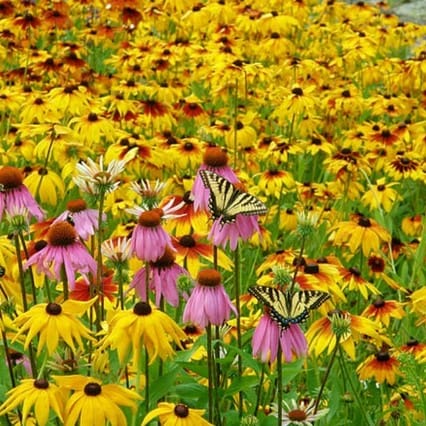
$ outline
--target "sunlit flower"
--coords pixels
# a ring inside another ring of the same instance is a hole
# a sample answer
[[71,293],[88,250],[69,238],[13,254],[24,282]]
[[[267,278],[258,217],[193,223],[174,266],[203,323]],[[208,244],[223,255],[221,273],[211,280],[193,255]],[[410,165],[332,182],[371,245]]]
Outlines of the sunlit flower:
[[[85,240],[86,240],[95,233],[98,228],[99,223],[99,214],[98,210],[87,208],[87,203],[81,199],[78,199],[67,202],[67,209],[54,220],[53,224],[63,221],[67,221],[72,224],[77,232],[78,236]],[[102,213],[102,221],[106,221],[106,215]]]
[[163,360],[173,355],[174,351],[170,342],[173,341],[177,346],[181,348],[181,340],[185,339],[185,334],[175,322],[167,315],[163,312],[145,302],[137,302],[134,306],[132,310],[124,310],[116,313],[112,318],[109,324],[109,331],[101,343],[102,348],[110,347],[117,350],[120,364],[124,365],[130,352],[132,353],[132,357],[133,365],[137,366],[140,358],[142,349],[146,347],[151,364],[158,356]]
[[201,410],[189,408],[187,405],[179,403],[177,404],[163,402],[158,403],[158,407],[147,414],[144,419],[141,426],[145,426],[156,417],[159,417],[159,421],[162,426],[212,426],[212,424],[207,421],[202,417],[206,410]]
[[66,402],[64,413],[65,421],[63,426],[73,426],[77,424],[91,426],[103,425],[110,422],[112,426],[126,426],[127,422],[126,417],[120,407],[129,407],[135,411],[136,409],[136,401],[141,398],[136,392],[116,384],[104,384],[98,379],[86,376],[76,375],[70,375],[68,376],[53,376],[54,380],[58,383],[59,387],[73,392]]
[[337,311],[333,311],[326,316],[314,322],[307,331],[306,336],[310,350],[317,355],[326,350],[329,355],[336,346],[338,336],[339,343],[351,359],[355,359],[355,342],[366,336],[378,341],[383,341],[384,337],[379,334],[379,328],[377,324],[371,320],[360,316],[350,314],[346,312]]
[[23,379],[19,385],[7,392],[7,398],[0,407],[0,417],[13,410],[22,404],[22,416],[21,420],[23,425],[26,425],[28,418],[33,412],[38,425],[45,426],[49,421],[50,412],[53,411],[56,418],[63,422],[64,404],[65,406],[64,396],[56,384],[50,383],[44,379]]
[[[178,238],[172,238],[172,244],[176,251],[177,260],[183,263],[191,276],[196,277],[199,271],[206,264],[203,264],[203,259],[209,263],[213,264],[214,258],[214,251],[212,245],[202,242],[200,236],[196,234],[186,234],[188,235],[183,235]],[[217,250],[217,258],[218,266],[227,270],[231,270],[233,263],[225,253],[219,248]]]
[[265,314],[261,317],[253,335],[252,344],[252,348],[253,356],[258,357],[264,362],[268,362],[272,363],[276,360],[279,346],[281,347],[282,356],[286,362],[290,362],[295,358],[302,357],[307,354],[307,342],[302,330],[298,324],[291,324],[286,330],[282,330],[274,320],[270,316],[266,311]]
[[188,275],[188,272],[182,267],[175,263],[175,255],[170,248],[166,247],[165,251],[161,257],[155,261],[150,263],[148,267],[144,267],[136,272],[130,285],[130,288],[135,288],[137,293],[142,300],[146,302],[147,279],[149,284],[149,288],[155,292],[156,298],[155,302],[158,307],[163,297],[169,304],[175,307],[179,305],[179,295],[177,285],[178,278],[182,275]]
[[220,326],[230,318],[231,309],[236,313],[235,307],[231,303],[230,299],[221,283],[221,277],[220,273],[213,269],[206,269],[198,272],[197,283],[186,303],[183,315],[183,322],[191,322],[203,328],[210,324]]
[[26,208],[30,215],[41,221],[44,215],[44,214],[39,206],[23,183],[24,179],[23,173],[17,168],[9,166],[5,166],[0,169],[0,218],[6,212],[12,213],[16,209]]
[[24,183],[30,191],[40,198],[41,202],[44,202],[54,206],[57,204],[58,200],[63,198],[65,191],[65,186],[63,181],[60,176],[51,169],[49,168],[41,167],[32,170],[24,179]]
[[80,348],[84,348],[84,343],[82,339],[93,340],[90,330],[85,327],[78,318],[84,314],[96,300],[92,299],[86,302],[82,302],[73,300],[67,300],[61,304],[53,302],[47,303],[41,303],[33,306],[27,311],[22,313],[14,320],[14,324],[19,328],[13,340],[17,339],[21,336],[25,336],[24,346],[26,350],[34,337],[39,334],[37,349],[37,355],[40,355],[43,347],[47,347],[48,354],[51,355],[56,349],[60,340],[63,341],[75,352],[76,350],[75,341]]
[[357,267],[353,266],[348,269],[341,267],[339,268],[340,274],[343,284],[343,289],[347,288],[351,291],[358,291],[362,295],[364,299],[368,298],[369,293],[376,295],[380,294],[380,291],[371,283],[362,277],[360,270]]
[[97,264],[84,245],[78,240],[76,231],[70,223],[62,221],[51,225],[47,237],[48,244],[43,248],[34,254],[26,261],[25,266],[27,268],[32,265],[36,265],[38,272],[43,272],[48,276],[59,280],[63,279],[62,273],[65,272],[68,284],[72,290],[75,280],[75,276],[77,272],[84,273],[91,273],[95,275],[97,270]]
[[403,231],[406,235],[413,236],[418,236],[421,234],[423,227],[422,220],[422,216],[420,215],[413,215],[415,216],[407,217],[403,218],[401,225]]
[[406,315],[400,303],[394,300],[385,300],[381,297],[377,297],[376,300],[363,311],[362,315],[368,317],[372,318],[387,327],[389,326],[390,320],[392,318],[401,319]]
[[390,212],[395,202],[399,197],[398,192],[394,189],[391,188],[398,183],[385,183],[386,178],[378,179],[376,185],[371,185],[370,189],[366,191],[361,199],[362,202],[366,205],[372,210],[382,207],[385,212]]
[[352,253],[355,253],[360,247],[365,256],[369,255],[372,250],[378,253],[381,243],[390,241],[391,239],[390,235],[386,229],[381,226],[374,220],[360,214],[356,214],[352,216],[351,221],[344,222],[340,222],[333,226],[330,230],[332,233],[330,238],[335,245],[347,245]]
[[[289,404],[283,400],[282,419],[281,426],[314,426],[315,421],[326,415],[329,410],[328,408],[317,410],[315,408],[315,400],[313,399],[309,401],[301,400],[299,403],[292,399]],[[278,418],[278,408],[277,404],[272,404],[272,415]]]
[[80,277],[75,281],[74,288],[70,293],[69,297],[74,300],[87,301],[91,299],[93,295],[97,295],[101,300],[105,297],[110,301],[113,302],[118,289],[118,285],[113,282],[113,271],[105,271],[107,272],[102,274],[101,282],[99,288],[94,291],[95,287],[93,283],[89,282],[89,281],[85,276]]
[[396,376],[401,375],[399,368],[400,363],[388,350],[383,349],[375,354],[371,355],[357,367],[357,372],[361,380],[365,380],[374,378],[376,382],[381,384],[385,382],[391,385],[395,384],[396,380]]

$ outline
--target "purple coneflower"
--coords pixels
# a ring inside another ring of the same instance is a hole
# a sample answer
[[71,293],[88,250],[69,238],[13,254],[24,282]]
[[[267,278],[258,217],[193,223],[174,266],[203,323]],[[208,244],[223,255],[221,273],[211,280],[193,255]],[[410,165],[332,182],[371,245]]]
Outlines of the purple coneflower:
[[[150,289],[154,291],[156,295],[156,305],[160,306],[161,296],[171,305],[175,307],[179,305],[179,295],[177,287],[177,281],[180,275],[189,275],[188,271],[176,263],[175,262],[175,255],[169,247],[166,247],[166,249],[161,257],[156,262],[151,262],[148,269],[149,273],[149,277]],[[139,296],[144,301],[146,301],[146,288],[147,270],[145,266],[135,273],[130,288],[135,288],[135,289]]]
[[[67,209],[54,220],[53,224],[63,221],[69,221],[75,228],[79,237],[85,240],[94,234],[98,227],[98,211],[94,209],[88,209],[86,202],[82,199],[75,199],[77,200],[72,200],[67,203]],[[106,217],[104,213],[102,219],[105,221]]]
[[0,169],[0,219],[5,212],[14,215],[14,212],[25,209],[28,211],[29,215],[35,217],[38,221],[42,220],[44,215],[41,209],[27,188],[23,183],[24,177],[22,171],[15,167],[5,166]]
[[167,247],[174,251],[170,235],[165,231],[161,225],[161,220],[177,216],[173,213],[181,208],[181,204],[173,206],[173,199],[161,208],[154,208],[150,210],[146,210],[140,207],[128,209],[128,213],[139,214],[138,223],[134,229],[131,238],[131,252],[135,254],[140,259],[147,262],[154,262],[162,256]]
[[260,320],[258,325],[255,330],[253,335],[252,344],[253,356],[259,356],[263,362],[274,362],[277,357],[279,344],[281,346],[282,354],[286,362],[291,362],[296,357],[301,357],[307,354],[307,341],[301,329],[298,324],[291,324],[286,330],[281,330],[278,324],[266,313]]
[[222,224],[220,218],[214,221],[209,233],[208,237],[214,245],[226,248],[228,241],[231,250],[235,250],[239,239],[248,240],[256,232],[260,233],[260,229],[257,215],[245,216],[241,215],[237,215],[234,222]]
[[47,235],[47,244],[40,250],[31,256],[27,261],[25,265],[26,268],[35,264],[37,267],[38,272],[44,273],[51,278],[54,278],[58,280],[62,279],[62,270],[66,271],[65,272],[68,284],[71,290],[74,290],[76,272],[96,274],[97,266],[96,262],[88,252],[86,248],[78,239],[76,229],[69,223],[64,221],[51,225]]
[[210,193],[209,189],[206,188],[198,171],[205,170],[209,170],[223,177],[232,183],[237,183],[238,179],[232,169],[227,165],[228,157],[226,151],[219,147],[207,147],[203,157],[203,164],[200,166],[195,178],[192,190],[192,193],[194,201],[194,211],[196,212],[200,210],[204,211],[208,211],[208,204]]
[[229,297],[221,283],[221,276],[219,272],[214,269],[206,269],[199,272],[197,279],[197,283],[190,296],[185,307],[183,315],[183,321],[196,324],[203,328],[210,324],[219,326],[229,319],[231,310],[237,313],[235,308],[231,302]]

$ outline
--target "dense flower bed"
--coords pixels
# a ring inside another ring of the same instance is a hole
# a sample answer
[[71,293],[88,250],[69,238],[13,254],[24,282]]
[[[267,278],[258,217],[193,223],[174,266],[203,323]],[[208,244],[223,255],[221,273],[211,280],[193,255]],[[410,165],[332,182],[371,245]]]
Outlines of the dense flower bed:
[[157,419],[162,425],[325,425],[424,424],[426,408],[425,386],[426,338],[425,206],[426,194],[426,27],[399,21],[382,2],[379,8],[361,2],[350,5],[333,0],[135,1],[0,1],[0,134],[0,294],[1,354],[0,413],[6,424],[146,425]]

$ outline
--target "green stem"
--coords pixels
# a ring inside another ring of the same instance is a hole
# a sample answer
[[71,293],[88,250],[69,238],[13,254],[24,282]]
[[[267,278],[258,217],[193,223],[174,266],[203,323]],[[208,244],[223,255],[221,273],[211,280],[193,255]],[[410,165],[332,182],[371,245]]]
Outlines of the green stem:
[[253,415],[256,417],[257,415],[261,399],[261,397],[263,385],[265,374],[265,367],[264,363],[262,363],[261,374],[257,388],[256,395],[256,403],[255,403]]
[[99,310],[99,301],[95,301],[98,306],[98,314],[100,314],[100,317],[97,316],[97,320],[98,330],[100,329],[100,322],[105,319],[104,299],[102,282],[103,268],[102,250],[103,232],[103,221],[102,221],[104,205],[105,197],[105,192],[100,190],[99,197],[98,222],[97,238],[97,267],[96,284],[97,294],[100,295],[100,301],[101,305]]
[[234,145],[233,168],[236,169],[237,167],[237,153],[238,137],[237,139],[238,131],[237,127],[238,123],[238,79],[237,77],[235,81],[235,85],[234,116],[234,142],[233,140]]
[[214,384],[213,373],[214,366],[213,365],[212,338],[212,333],[211,326],[209,323],[206,327],[207,345],[208,369],[208,419],[211,424],[213,421],[213,388]]
[[353,382],[351,380],[345,364],[343,360],[343,354],[341,346],[339,344],[339,355],[340,363],[339,363],[343,373],[345,375],[353,394],[362,414],[364,417],[368,426],[374,426],[374,423],[367,412],[364,410],[364,406],[362,402],[359,397],[359,391],[355,389]]
[[282,414],[283,392],[282,371],[282,352],[280,344],[278,346],[277,362],[276,366],[277,370],[277,393],[278,415],[278,426],[282,426]]
[[[41,170],[43,170],[47,171],[47,166],[53,146],[56,135],[54,127],[52,127],[51,136],[51,137],[48,149],[44,163]],[[39,181],[36,188],[35,195],[36,200],[39,196],[39,194],[42,182],[44,177],[47,173],[42,173],[41,172]]]
[[68,280],[64,266],[62,266],[61,271],[61,279],[63,284],[63,288],[64,300],[68,300],[69,298],[69,289]]
[[289,291],[290,294],[294,293],[293,292],[296,281],[296,278],[301,265],[301,260],[302,262],[304,252],[306,237],[302,234],[302,238],[300,251],[295,267],[294,273]]
[[[235,294],[235,301],[237,313],[236,321],[237,329],[237,348],[241,351],[242,347],[241,324],[241,316],[240,293],[240,254],[239,245],[238,242],[234,254],[234,272]],[[243,410],[243,394],[241,390],[239,392],[238,406],[240,418],[242,416]],[[243,370],[242,365],[242,358],[239,352],[237,356],[238,370],[238,375],[241,379]]]
[[[1,332],[4,350],[6,359],[12,387],[14,388],[16,385],[15,376],[14,376],[12,359],[11,359],[9,351],[7,338],[5,330],[2,325],[1,330]],[[3,316],[1,310],[0,311],[0,320],[3,325]]]
[[340,339],[338,335],[336,338],[336,342],[335,347],[332,354],[325,374],[320,388],[314,408],[314,413],[316,413],[318,409],[325,386],[327,381],[338,350],[339,350],[340,345],[338,344]]
[[17,258],[19,274],[20,288],[21,286],[22,303],[24,312],[26,312],[28,309],[27,294],[25,286],[24,271],[22,259],[20,251],[20,246],[19,237],[16,233],[14,240],[15,240],[15,247]]
[[[28,268],[31,283],[31,287],[33,299],[33,304],[37,304],[36,290],[35,287],[34,275],[32,269],[33,268]],[[18,232],[19,239],[20,239],[25,256],[25,257],[28,261],[29,256],[24,237],[22,233],[23,232]]]

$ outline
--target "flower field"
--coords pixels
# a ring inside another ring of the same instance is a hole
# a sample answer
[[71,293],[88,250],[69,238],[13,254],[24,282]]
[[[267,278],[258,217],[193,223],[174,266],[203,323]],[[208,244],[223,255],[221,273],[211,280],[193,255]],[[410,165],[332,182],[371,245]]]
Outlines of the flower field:
[[133,426],[334,425],[425,425],[426,415],[426,26],[400,21],[382,1],[377,7],[361,2],[349,4],[333,0],[160,0],[144,1],[0,0],[0,328],[0,425]]

